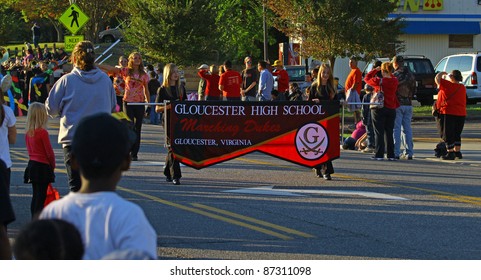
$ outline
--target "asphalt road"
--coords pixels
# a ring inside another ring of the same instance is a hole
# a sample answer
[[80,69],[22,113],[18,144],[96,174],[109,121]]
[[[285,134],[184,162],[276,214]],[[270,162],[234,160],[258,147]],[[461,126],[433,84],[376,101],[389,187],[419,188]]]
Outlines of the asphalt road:
[[[119,183],[118,192],[124,197],[140,205],[158,233],[158,251],[160,259],[369,259],[481,259],[481,190],[480,186],[481,154],[481,126],[478,121],[468,121],[463,136],[463,160],[442,161],[433,157],[433,147],[438,142],[434,121],[413,123],[415,142],[415,157],[413,161],[403,160],[395,162],[369,160],[371,155],[353,151],[342,151],[340,159],[334,161],[335,173],[331,182],[316,178],[311,170],[261,154],[255,153],[201,170],[182,167],[183,175],[180,187],[164,181],[162,170],[165,153],[161,127],[147,124],[143,126],[142,142],[138,162],[134,162]],[[28,158],[24,142],[24,117],[18,117],[18,142],[11,149],[14,164],[12,170],[11,195],[18,220],[9,226],[9,236],[13,239],[20,228],[30,221],[29,207],[31,196],[31,186],[23,183],[23,174]],[[63,196],[68,192],[62,152],[56,141],[58,121],[53,120],[49,131],[57,159],[57,179],[55,185]]]

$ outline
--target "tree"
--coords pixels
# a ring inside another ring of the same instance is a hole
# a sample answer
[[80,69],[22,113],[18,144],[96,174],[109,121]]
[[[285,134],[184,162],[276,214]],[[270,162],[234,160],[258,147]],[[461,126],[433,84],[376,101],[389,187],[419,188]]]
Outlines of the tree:
[[57,32],[57,41],[63,41],[64,29],[63,25],[58,20],[65,10],[74,2],[89,16],[89,20],[83,30],[79,31],[89,40],[96,41],[98,32],[103,26],[105,20],[118,14],[122,9],[121,5],[118,5],[118,1],[112,0],[93,1],[89,0],[69,1],[47,0],[36,0],[33,4],[31,0],[0,0],[0,4],[14,9],[21,12],[25,21],[26,22],[34,20],[45,19],[53,26]]
[[62,24],[57,20],[65,9],[68,7],[68,2],[64,1],[50,0],[36,0],[33,4],[31,0],[0,0],[0,5],[4,5],[12,8],[16,10],[21,12],[26,23],[27,22],[32,20],[43,19],[47,19],[55,28],[57,32],[57,38],[60,42],[63,38],[63,33]]
[[304,56],[311,56],[320,60],[329,60],[334,69],[335,57],[344,57],[352,55],[365,55],[366,57],[392,55],[400,42],[396,40],[401,33],[402,25],[399,19],[388,20],[388,14],[395,9],[396,4],[386,0],[267,0],[269,8],[273,10],[277,17],[272,19],[274,26],[289,36],[302,41],[302,52]]
[[232,59],[241,59],[247,55],[256,57],[260,57],[262,50],[259,46],[263,43],[262,6],[259,1],[231,0],[217,0],[216,11],[217,11],[216,24],[219,34],[218,45],[225,54]]
[[137,47],[147,56],[159,61],[166,62],[173,62],[179,65],[188,65],[200,62],[208,58],[212,57],[212,51],[218,49],[215,38],[218,37],[215,26],[215,15],[212,2],[200,0],[125,0],[124,9],[131,14],[130,25],[126,30],[125,34],[129,42]]
[[[259,58],[262,51],[263,34],[262,29],[262,3],[258,1],[230,0],[213,0],[209,1],[197,0],[124,0],[124,8],[131,14],[130,25],[126,33],[127,40],[149,56],[162,61],[173,61],[184,64],[191,64],[204,63],[208,61],[213,61],[217,63],[225,58],[235,61],[241,61],[247,54]],[[270,43],[275,43],[274,37],[270,35]]]
[[119,5],[119,1],[115,0],[106,0],[98,1],[84,0],[76,1],[76,3],[89,18],[89,21],[85,24],[83,32],[87,40],[89,40],[93,42],[97,42],[98,36],[99,31],[103,30],[106,26],[106,22],[111,18],[116,16],[122,13],[122,5]]
[[0,26],[3,26],[0,30],[0,43],[5,44],[8,42],[15,41],[19,41],[23,42],[26,36],[31,36],[32,33],[30,29],[25,27],[24,22],[21,18],[21,14],[19,12],[7,7],[0,6]]

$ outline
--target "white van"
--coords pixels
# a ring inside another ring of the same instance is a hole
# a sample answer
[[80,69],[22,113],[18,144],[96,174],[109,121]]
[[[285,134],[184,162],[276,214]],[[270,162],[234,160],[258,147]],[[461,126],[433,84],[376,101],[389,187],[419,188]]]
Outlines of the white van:
[[481,86],[478,81],[478,77],[481,77],[481,53],[469,53],[450,55],[445,57],[439,61],[435,68],[436,73],[443,71],[449,73],[453,70],[459,70],[463,77],[463,82],[466,87],[467,97],[467,104],[475,104],[481,100]]

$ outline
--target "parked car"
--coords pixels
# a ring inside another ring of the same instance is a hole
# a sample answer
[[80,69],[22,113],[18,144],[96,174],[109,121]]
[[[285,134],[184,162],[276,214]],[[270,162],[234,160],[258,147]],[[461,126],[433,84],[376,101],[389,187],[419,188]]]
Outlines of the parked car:
[[[404,66],[408,67],[415,77],[416,81],[416,88],[415,99],[423,105],[433,105],[434,97],[437,93],[436,87],[434,79],[436,74],[435,73],[434,68],[431,62],[427,57],[420,55],[416,56],[410,55],[404,55]],[[372,68],[375,60],[366,65],[363,72],[363,76],[369,72]],[[388,61],[391,59],[385,58],[378,58],[383,62]]]
[[[306,76],[307,74],[306,70],[306,66],[296,65],[287,65],[284,67],[287,72],[289,76],[289,82],[296,82],[299,86],[299,90],[300,88],[301,92],[305,92],[305,89],[310,86],[311,83],[306,80]],[[275,81],[276,85],[277,81]]]
[[451,55],[445,57],[441,59],[438,63],[435,68],[436,73],[444,71],[448,73],[453,70],[457,70],[461,71],[463,78],[463,82],[466,88],[467,98],[467,104],[475,104],[481,101],[481,86],[478,82],[478,78],[481,74],[481,53],[467,53]]
[[99,33],[99,38],[101,42],[106,43],[112,43],[118,40],[119,39],[123,38],[123,34],[122,30],[121,25],[117,26],[117,27],[104,30],[100,32]]

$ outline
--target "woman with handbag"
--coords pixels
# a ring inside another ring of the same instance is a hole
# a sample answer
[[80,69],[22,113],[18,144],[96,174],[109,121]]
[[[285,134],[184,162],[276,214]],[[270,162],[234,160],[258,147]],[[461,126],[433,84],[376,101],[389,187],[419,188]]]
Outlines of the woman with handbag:
[[435,81],[438,87],[438,98],[435,104],[439,113],[438,118],[438,124],[439,132],[446,146],[448,153],[441,158],[444,160],[454,160],[455,158],[462,159],[461,146],[461,134],[463,130],[466,116],[466,89],[463,83],[462,85],[463,78],[461,72],[458,70],[454,70],[449,74],[442,72],[438,73],[435,78]]
[[[385,62],[379,67],[375,68],[367,74],[364,80],[375,89],[371,99],[371,103],[376,100],[378,105],[373,104],[370,106],[375,138],[375,155],[371,159],[378,160],[383,160],[385,149],[387,152],[387,159],[391,161],[395,161],[393,132],[396,115],[396,110],[400,105],[396,95],[398,84],[397,78],[392,74],[393,68],[391,62]],[[378,77],[377,74],[381,70],[382,78]],[[383,98],[378,98],[382,92]]]
[[[322,100],[334,100],[336,96],[336,91],[334,85],[334,80],[332,72],[330,66],[326,64],[322,64],[319,70],[317,79],[310,87],[308,99],[309,102],[319,103]],[[332,161],[328,161],[314,168],[317,177],[322,178],[326,180],[332,180],[331,176],[334,172]]]

